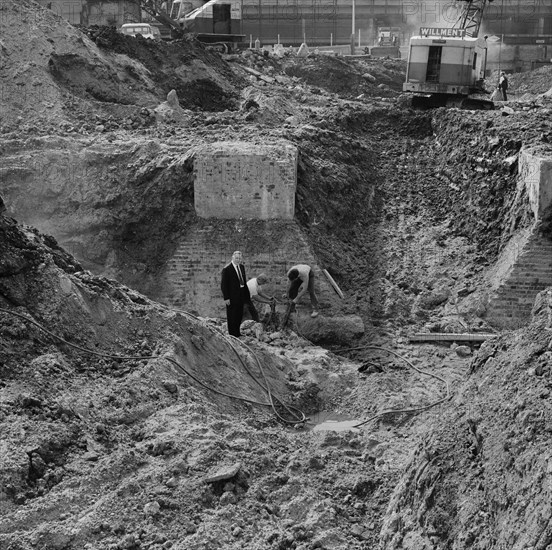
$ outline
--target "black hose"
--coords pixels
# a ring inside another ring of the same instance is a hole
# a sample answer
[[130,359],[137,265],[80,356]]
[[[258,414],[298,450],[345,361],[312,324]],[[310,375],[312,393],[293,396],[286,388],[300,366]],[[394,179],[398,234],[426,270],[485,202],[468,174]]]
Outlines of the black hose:
[[[253,404],[262,406],[271,407],[279,419],[287,423],[294,424],[298,424],[306,421],[305,415],[297,409],[292,408],[300,413],[300,417],[294,413],[279,399],[277,399],[287,411],[298,419],[294,421],[290,421],[283,418],[276,410],[272,394],[265,376],[259,361],[255,354],[251,352],[255,358],[267,385],[266,388],[250,373],[242,359],[233,345],[229,342],[232,349],[236,353],[242,364],[248,373],[267,393],[269,397],[269,402],[267,403],[225,393],[206,384],[186,369],[175,360],[167,356],[160,355],[138,356],[127,356],[110,354],[96,351],[86,348],[70,342],[52,332],[33,319],[17,312],[11,311],[0,307],[0,311],[17,317],[35,326],[45,333],[57,340],[73,348],[85,353],[99,357],[113,359],[122,361],[137,360],[165,359],[174,365],[189,377],[208,390],[223,396]],[[191,314],[187,314],[192,318],[199,319]]]
[[381,412],[353,426],[354,427],[359,427],[364,425],[379,417],[391,414],[411,414],[424,411],[434,407],[452,398],[448,381],[441,377],[432,373],[427,372],[417,368],[408,360],[404,357],[390,349],[378,346],[368,345],[366,346],[362,346],[350,348],[346,348],[334,351],[334,353],[338,353],[357,350],[370,349],[377,349],[391,354],[406,362],[410,368],[423,375],[432,377],[444,383],[446,388],[446,396],[428,405],[407,409],[394,409]]
[[[245,370],[262,389],[267,392],[270,402],[272,408],[277,417],[283,422],[291,424],[298,424],[306,421],[306,417],[304,413],[298,409],[287,405],[281,400],[277,396],[273,395],[271,390],[263,368],[256,354],[243,342],[237,338],[231,336],[232,341],[236,341],[248,349],[254,358],[264,379],[266,386],[263,386],[258,380],[250,371],[245,363],[234,347],[232,346],[235,352],[242,364]],[[274,404],[274,398],[296,419],[291,421],[286,419],[279,414]],[[292,411],[298,411],[299,415],[297,415]]]
[[[244,369],[261,388],[266,391],[270,402],[264,406],[271,406],[276,416],[285,423],[294,424],[299,424],[304,422],[308,419],[305,414],[297,408],[286,405],[282,400],[276,397],[276,400],[293,416],[297,419],[292,421],[286,419],[281,416],[276,409],[273,401],[273,397],[263,369],[257,355],[242,341],[231,335],[227,335],[211,325],[205,324],[202,319],[186,311],[170,307],[160,304],[162,308],[171,311],[180,313],[192,318],[197,322],[202,324],[218,336],[222,336],[236,354]],[[262,385],[254,375],[250,371],[233,344],[234,341],[247,348],[254,358],[265,381],[266,387]],[[298,417],[291,409],[298,411],[299,415]]]

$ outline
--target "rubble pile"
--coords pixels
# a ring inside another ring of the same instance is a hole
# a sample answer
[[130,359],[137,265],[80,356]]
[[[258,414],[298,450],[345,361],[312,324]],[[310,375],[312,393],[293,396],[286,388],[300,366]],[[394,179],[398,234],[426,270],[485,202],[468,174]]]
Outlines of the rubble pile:
[[509,76],[511,91],[515,99],[530,99],[543,94],[546,98],[550,96],[552,67],[550,65],[546,65],[528,73],[514,74]]

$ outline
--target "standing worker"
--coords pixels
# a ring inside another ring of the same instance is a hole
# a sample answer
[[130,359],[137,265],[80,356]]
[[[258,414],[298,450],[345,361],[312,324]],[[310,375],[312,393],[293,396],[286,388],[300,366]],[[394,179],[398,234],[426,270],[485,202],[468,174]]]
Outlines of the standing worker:
[[502,93],[503,99],[505,101],[507,101],[508,80],[504,71],[502,71],[501,74],[499,81],[499,85],[498,86]]
[[243,315],[244,304],[248,303],[251,301],[248,287],[246,283],[246,278],[245,269],[242,260],[242,253],[239,251],[234,251],[231,262],[222,269],[221,280],[221,288],[226,307],[228,330],[229,334],[238,338],[241,336],[240,331],[240,327]]
[[314,273],[311,267],[305,264],[299,264],[290,268],[287,274],[289,281],[287,295],[293,305],[297,304],[308,289],[313,310],[311,314],[313,318],[318,316],[318,300],[315,292],[314,281]]

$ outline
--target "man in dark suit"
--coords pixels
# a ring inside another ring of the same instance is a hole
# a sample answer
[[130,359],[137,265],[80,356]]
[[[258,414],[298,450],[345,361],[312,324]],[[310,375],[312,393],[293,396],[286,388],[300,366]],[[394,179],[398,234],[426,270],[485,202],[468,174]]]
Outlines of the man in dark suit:
[[228,330],[229,334],[236,337],[240,337],[240,327],[243,315],[244,304],[251,301],[249,290],[246,281],[245,269],[242,263],[242,255],[240,251],[235,251],[232,256],[232,261],[223,268],[221,280],[221,288],[226,307]]

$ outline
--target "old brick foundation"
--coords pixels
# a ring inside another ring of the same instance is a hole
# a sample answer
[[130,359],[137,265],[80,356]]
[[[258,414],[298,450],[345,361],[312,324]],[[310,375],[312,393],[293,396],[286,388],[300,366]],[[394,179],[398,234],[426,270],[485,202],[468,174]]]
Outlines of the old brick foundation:
[[538,293],[552,285],[552,241],[541,232],[541,225],[548,213],[552,204],[552,158],[549,153],[539,148],[528,148],[521,151],[519,161],[519,170],[518,191],[525,190],[536,222],[533,227],[519,232],[510,242],[489,274],[490,290],[486,315],[489,322],[498,328],[517,328],[528,321],[534,301]]

